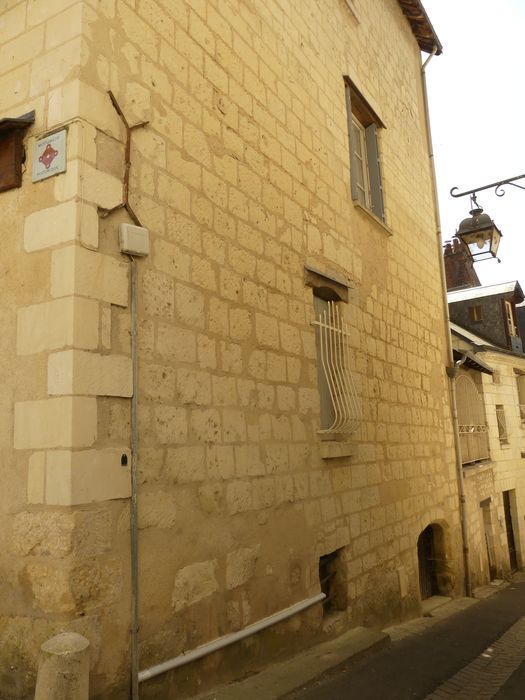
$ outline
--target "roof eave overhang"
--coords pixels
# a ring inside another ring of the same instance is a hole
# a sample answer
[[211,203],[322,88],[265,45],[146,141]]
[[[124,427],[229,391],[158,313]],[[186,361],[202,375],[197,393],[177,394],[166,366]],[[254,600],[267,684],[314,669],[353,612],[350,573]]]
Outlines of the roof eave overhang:
[[34,110],[16,118],[10,117],[0,118],[0,132],[13,130],[18,129],[26,129],[34,123],[35,119],[35,112]]
[[490,374],[494,374],[494,369],[484,362],[473,353],[463,350],[456,350],[455,348],[453,352],[455,361],[463,360],[462,364],[465,366],[475,370]]
[[398,0],[399,5],[407,18],[421,50],[427,53],[431,53],[435,50],[437,55],[442,54],[442,46],[440,41],[420,0]]

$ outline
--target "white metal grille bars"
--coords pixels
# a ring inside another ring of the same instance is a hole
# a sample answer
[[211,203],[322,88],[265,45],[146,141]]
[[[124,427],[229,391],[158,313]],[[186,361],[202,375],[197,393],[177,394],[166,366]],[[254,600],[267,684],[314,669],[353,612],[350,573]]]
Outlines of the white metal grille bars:
[[[319,385],[321,396],[321,434],[328,434],[351,433],[357,429],[361,415],[361,408],[350,369],[350,352],[348,327],[343,320],[339,308],[335,302],[327,302],[317,315],[316,319],[313,323],[316,328],[320,380]],[[323,411],[323,406],[328,408]]]

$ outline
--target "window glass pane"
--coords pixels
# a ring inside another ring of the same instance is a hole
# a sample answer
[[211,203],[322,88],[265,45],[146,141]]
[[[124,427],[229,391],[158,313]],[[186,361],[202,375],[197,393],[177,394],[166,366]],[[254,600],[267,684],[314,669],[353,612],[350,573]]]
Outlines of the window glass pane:
[[366,154],[364,134],[364,128],[354,119],[352,119],[352,127],[354,134],[353,142],[355,145],[354,156],[352,160],[354,171],[352,175],[357,193],[357,200],[364,206],[369,207],[369,194],[368,173],[366,159]]
[[517,331],[516,327],[514,323],[514,319],[512,305],[509,301],[505,301],[505,307],[506,313],[509,332],[511,336],[517,336]]

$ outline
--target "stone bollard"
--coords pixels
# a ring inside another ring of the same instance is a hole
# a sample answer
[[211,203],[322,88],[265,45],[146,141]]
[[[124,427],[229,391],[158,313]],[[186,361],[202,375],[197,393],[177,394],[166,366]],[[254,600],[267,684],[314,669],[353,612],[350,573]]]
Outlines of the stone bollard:
[[71,632],[65,632],[52,637],[42,644],[34,700],[88,700],[89,692],[89,640],[77,633]]

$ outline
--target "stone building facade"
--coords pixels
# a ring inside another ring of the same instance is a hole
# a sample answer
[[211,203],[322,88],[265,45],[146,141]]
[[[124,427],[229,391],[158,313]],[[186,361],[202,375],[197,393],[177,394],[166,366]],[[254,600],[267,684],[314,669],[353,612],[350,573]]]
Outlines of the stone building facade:
[[501,348],[523,353],[523,343],[518,320],[518,305],[524,301],[524,295],[518,281],[487,286],[474,286],[460,290],[456,290],[448,292],[449,311],[450,321],[455,323],[479,336],[489,343]]
[[[24,131],[21,185],[0,193],[3,221],[0,434],[3,487],[0,492],[0,693],[6,700],[32,695],[39,644],[56,632],[75,629],[91,640],[91,695],[104,699],[129,697],[131,607],[131,468],[137,456],[139,631],[139,663],[141,671],[306,600],[304,611],[199,661],[141,684],[141,697],[185,697],[355,624],[383,624],[419,613],[422,594],[418,570],[431,553],[417,545],[423,531],[439,538],[440,570],[435,589],[456,594],[462,590],[461,548],[452,428],[445,369],[448,359],[420,54],[441,47],[418,0],[80,0],[8,0],[1,5],[0,120],[34,112],[34,123]],[[323,434],[313,300],[334,301],[349,327],[349,348],[344,370],[352,370],[357,399],[354,432]],[[66,131],[65,172],[33,178],[42,138]],[[119,224],[134,221],[149,229],[150,255],[133,263],[119,250]],[[132,453],[131,266],[136,265],[138,361],[136,452]]]
[[525,552],[525,535],[522,524],[525,513],[525,478],[523,472],[525,453],[525,355],[496,346],[460,326],[452,324],[453,343],[458,359],[465,360],[457,380],[458,409],[466,501],[470,567],[473,587],[487,583],[496,578],[507,578],[512,571],[523,568]]

